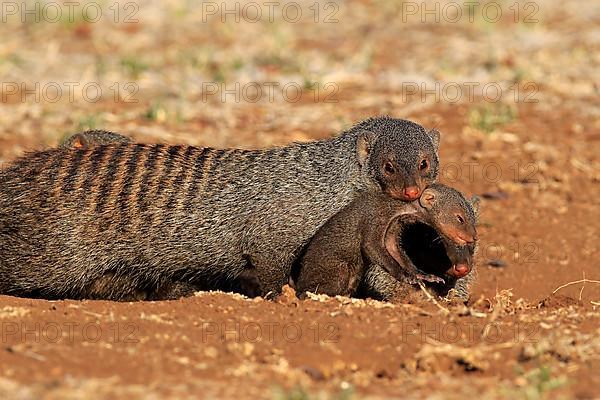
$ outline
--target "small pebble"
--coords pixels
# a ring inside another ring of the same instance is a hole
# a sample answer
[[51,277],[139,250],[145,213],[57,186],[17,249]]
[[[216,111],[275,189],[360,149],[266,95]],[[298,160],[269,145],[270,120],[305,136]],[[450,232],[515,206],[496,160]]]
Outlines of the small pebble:
[[311,378],[316,381],[321,381],[325,379],[325,375],[318,369],[314,367],[310,366],[304,366],[300,368],[303,372],[304,372]]
[[508,193],[507,193],[503,191],[499,191],[495,192],[486,192],[481,194],[481,195],[484,199],[493,200],[503,200],[508,198],[509,197]]
[[495,268],[503,268],[507,266],[507,264],[505,261],[498,259],[490,259],[492,260],[488,260],[487,265],[488,265]]

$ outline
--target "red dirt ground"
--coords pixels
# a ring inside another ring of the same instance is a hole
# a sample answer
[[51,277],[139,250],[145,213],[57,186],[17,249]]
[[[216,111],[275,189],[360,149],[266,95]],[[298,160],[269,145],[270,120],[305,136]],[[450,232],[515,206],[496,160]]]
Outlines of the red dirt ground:
[[[592,379],[599,365],[599,316],[592,302],[600,299],[600,286],[588,283],[581,294],[581,285],[570,286],[551,297],[553,289],[586,276],[593,280],[599,254],[596,242],[599,221],[588,214],[598,205],[597,196],[573,196],[597,190],[596,179],[573,167],[572,155],[576,148],[579,157],[595,157],[593,146],[583,148],[577,143],[598,141],[592,134],[593,122],[579,119],[577,135],[563,136],[562,131],[572,129],[573,115],[557,113],[542,115],[524,107],[510,135],[483,134],[465,127],[465,110],[458,106],[410,116],[426,126],[435,126],[444,133],[441,151],[443,180],[470,194],[505,192],[503,199],[483,200],[479,229],[481,246],[477,256],[479,279],[468,307],[449,307],[449,314],[426,300],[416,305],[397,305],[355,299],[318,297],[300,302],[290,293],[273,302],[220,293],[209,293],[170,302],[115,303],[99,301],[48,301],[0,297],[0,319],[3,349],[0,354],[5,382],[0,380],[0,392],[34,397],[43,392],[59,398],[67,394],[116,398],[159,396],[183,397],[194,395],[221,397],[296,398],[300,396],[381,397],[409,395],[416,398],[444,390],[444,399],[472,394],[489,398],[520,396],[558,396],[589,398],[599,395]],[[503,175],[498,180],[486,179],[482,171],[488,165],[497,166]],[[486,265],[493,258],[507,263],[502,269]],[[460,167],[463,175],[456,180],[456,166]],[[539,169],[527,171],[530,162]],[[515,162],[522,176],[515,176]]]

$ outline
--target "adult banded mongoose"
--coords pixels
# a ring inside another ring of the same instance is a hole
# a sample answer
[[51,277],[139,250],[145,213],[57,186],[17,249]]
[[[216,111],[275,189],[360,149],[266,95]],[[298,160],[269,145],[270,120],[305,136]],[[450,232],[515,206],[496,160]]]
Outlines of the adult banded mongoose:
[[[80,297],[91,299],[108,299],[124,301],[149,300],[169,300],[192,295],[195,292],[206,288],[185,282],[166,280],[159,285],[152,287],[141,284],[127,275],[118,276],[113,273],[106,273],[87,285]],[[131,142],[130,138],[114,132],[102,130],[89,130],[68,136],[62,143],[60,147],[69,148],[85,148],[105,144]]]
[[[420,199],[409,203],[393,199],[377,193],[364,194],[328,221],[313,237],[299,263],[297,273],[294,277],[297,292],[302,294],[307,291],[332,295],[355,295],[367,270],[379,268],[389,274],[400,268],[404,272],[399,279],[396,273],[392,273],[396,281],[412,284],[418,279],[429,282],[443,284],[447,278],[461,278],[469,274],[472,263],[466,248],[477,240],[473,207],[477,207],[477,201],[469,202],[457,191],[447,186],[436,183],[425,189]],[[407,237],[406,240],[441,241],[445,253],[453,263],[442,271],[427,265],[436,259],[426,259],[415,263],[401,243],[404,227],[419,221],[434,229],[439,237]]]
[[[288,279],[293,261],[318,228],[363,192],[381,192],[388,196],[405,200],[417,199],[423,189],[437,178],[439,133],[435,130],[428,133],[417,123],[386,117],[367,119],[334,138],[262,150],[217,149],[178,145],[115,143],[79,148],[58,148],[27,154],[0,172],[0,293],[49,298],[84,298],[92,286],[105,279],[122,281],[123,276],[141,290],[152,292],[173,282],[182,282],[199,287],[223,280],[232,280],[249,271],[260,282],[259,293],[278,292]],[[116,294],[94,293],[96,298],[121,298]]]
[[117,133],[101,130],[91,130],[74,134],[67,138],[60,146],[64,148],[86,148],[91,146],[114,143],[124,143],[131,142],[131,139],[127,137]]
[[[479,199],[475,196],[468,200],[458,191],[444,189],[443,185],[435,184],[430,187],[436,190],[432,193],[427,188],[419,201],[425,208],[429,207],[434,216],[445,229],[436,231],[419,224],[413,225],[409,219],[399,219],[397,227],[400,231],[399,250],[405,258],[409,258],[426,271],[444,277],[444,282],[425,283],[428,289],[441,296],[462,301],[469,300],[471,286],[476,277],[477,271],[474,261],[477,245],[476,223],[479,212]],[[379,266],[373,265],[366,270],[358,290],[360,297],[371,297],[379,300],[396,301],[403,301],[415,292],[415,288],[408,283],[396,279]],[[467,232],[463,232],[462,226],[468,227]],[[463,273],[455,273],[457,269]]]

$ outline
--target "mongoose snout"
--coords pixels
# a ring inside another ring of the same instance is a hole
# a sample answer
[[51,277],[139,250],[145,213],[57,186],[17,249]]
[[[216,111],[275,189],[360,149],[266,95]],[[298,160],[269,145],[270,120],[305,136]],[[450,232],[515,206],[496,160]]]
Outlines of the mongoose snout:
[[448,259],[450,262],[450,267],[445,271],[444,276],[456,279],[462,278],[468,275],[473,268],[473,255],[475,251],[475,244],[465,245],[456,244],[456,242],[447,242],[447,240],[442,239]]
[[453,266],[453,268],[447,272],[457,278],[460,278],[465,276],[469,273],[471,269],[469,265],[464,263],[462,264],[457,264]]
[[404,194],[405,198],[411,200],[416,200],[418,197],[419,199],[420,190],[418,187],[412,186],[404,189]]
[[[456,225],[445,223],[440,223],[439,229],[441,234],[442,233],[449,238],[454,242],[460,245],[465,245],[473,243],[477,240],[476,234],[470,231],[470,227],[454,226]],[[460,219],[457,220],[460,221]]]

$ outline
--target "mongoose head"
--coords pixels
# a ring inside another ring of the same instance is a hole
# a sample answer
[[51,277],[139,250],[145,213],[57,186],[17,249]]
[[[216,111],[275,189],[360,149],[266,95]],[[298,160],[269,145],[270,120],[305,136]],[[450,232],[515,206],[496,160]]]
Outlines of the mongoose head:
[[458,278],[465,276],[470,272],[472,264],[472,257],[477,239],[476,222],[479,209],[479,198],[475,196],[468,200],[458,191],[445,185],[435,183],[424,190],[419,200],[420,205],[426,210],[431,224],[441,236],[447,249],[448,255],[453,263],[453,268],[445,273]]
[[359,163],[369,179],[373,181],[381,187],[382,191],[393,198],[409,201],[419,198],[423,190],[438,178],[438,150],[440,137],[438,130],[432,130],[428,132],[420,125],[410,121],[388,117],[377,117],[363,121],[351,129],[358,132],[357,148]]
[[461,278],[469,274],[473,268],[473,258],[475,251],[475,243],[464,245],[458,245],[452,242],[444,241],[444,245],[448,259],[450,260],[452,266],[445,271],[445,275],[456,278],[456,279]]

